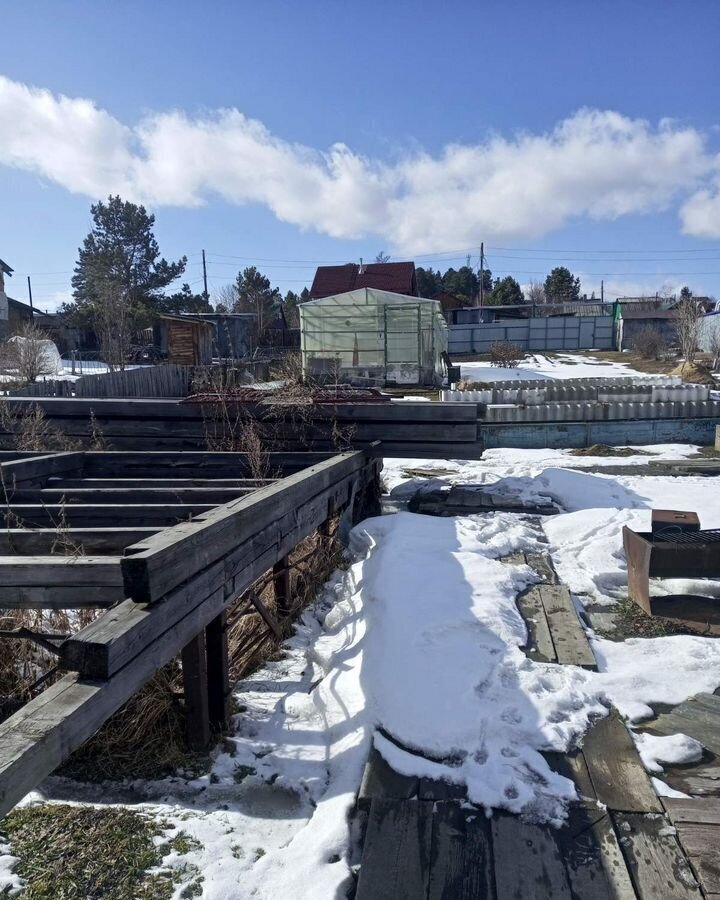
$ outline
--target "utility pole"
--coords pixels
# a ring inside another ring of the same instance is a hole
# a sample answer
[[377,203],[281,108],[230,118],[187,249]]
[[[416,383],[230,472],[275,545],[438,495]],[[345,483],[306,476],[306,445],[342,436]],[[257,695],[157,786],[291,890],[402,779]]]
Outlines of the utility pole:
[[31,279],[29,275],[27,277],[28,291],[29,299],[29,303],[31,310],[31,322],[34,322],[34,313],[32,292],[31,283]]
[[481,308],[483,307],[484,297],[484,242],[481,242],[480,249],[480,273],[479,296],[479,304]]
[[601,303],[604,303],[604,280],[601,280]]
[[202,253],[203,279],[204,285],[204,293],[203,295],[206,302],[208,302],[209,298],[207,280],[207,275],[206,260],[205,251],[203,248]]

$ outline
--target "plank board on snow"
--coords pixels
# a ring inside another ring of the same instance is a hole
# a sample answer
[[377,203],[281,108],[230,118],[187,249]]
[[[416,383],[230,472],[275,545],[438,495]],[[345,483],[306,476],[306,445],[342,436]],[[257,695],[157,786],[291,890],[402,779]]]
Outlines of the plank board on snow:
[[531,659],[542,662],[557,662],[557,657],[539,587],[535,586],[518,596],[516,603],[526,624],[528,632],[528,640],[524,648],[527,656]]
[[358,794],[358,805],[368,807],[374,798],[397,799],[409,799],[417,794],[418,781],[416,777],[402,775],[394,771],[373,745],[368,758]]
[[575,665],[590,669],[597,670],[597,662],[573,602],[569,591],[566,587],[557,585],[541,585],[537,588],[543,603],[557,659],[560,664]]
[[633,813],[612,813],[622,851],[627,863],[639,900],[700,900],[701,892],[690,865],[665,817]]
[[700,693],[681,703],[668,713],[664,713],[646,724],[647,729],[662,734],[684,733],[696,739],[707,749],[716,755],[720,755],[720,697],[714,694]]
[[613,710],[609,715],[594,724],[584,738],[583,753],[591,780],[598,800],[612,810],[619,810],[627,812],[664,812],[662,805],[643,766],[631,736],[617,712]]
[[496,814],[491,820],[497,900],[518,900],[523,897],[535,900],[571,900],[572,896],[566,869],[552,828],[524,823],[519,817],[506,814]]
[[570,806],[567,823],[556,833],[557,842],[564,860],[573,895],[584,900],[636,900],[636,896],[628,870],[611,821],[606,811],[592,802]]
[[356,895],[356,900],[418,900],[426,897],[428,888],[431,854],[433,804],[421,801],[393,800],[376,798],[371,803]]
[[483,811],[465,809],[456,802],[440,802],[435,805],[432,826],[432,849],[427,900],[494,900],[496,895],[493,875],[490,824]]
[[[720,800],[713,798],[663,798],[663,803],[672,821],[677,825],[689,823],[720,826]],[[720,831],[718,835],[720,845]]]
[[702,886],[707,893],[714,894],[720,893],[720,825],[684,823],[677,825],[678,837],[696,872]]

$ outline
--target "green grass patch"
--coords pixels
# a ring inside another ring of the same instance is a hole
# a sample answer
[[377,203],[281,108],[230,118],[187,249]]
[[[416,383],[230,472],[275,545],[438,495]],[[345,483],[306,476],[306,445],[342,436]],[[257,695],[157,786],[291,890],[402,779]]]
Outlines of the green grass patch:
[[200,846],[182,832],[163,844],[156,845],[155,839],[163,835],[168,825],[123,808],[100,808],[55,804],[27,807],[13,811],[2,824],[2,832],[10,841],[12,854],[20,859],[15,871],[27,884],[22,900],[169,900],[180,881],[188,881],[182,893],[186,897],[198,896],[201,879],[193,866],[182,866],[149,874],[149,870],[162,867],[163,857],[173,851],[181,855]]
[[601,628],[595,630],[602,636],[615,641],[620,641],[630,638],[651,638],[678,635],[696,635],[698,633],[661,618],[647,615],[636,603],[628,598],[624,598],[608,609],[614,616],[615,628],[604,633]]

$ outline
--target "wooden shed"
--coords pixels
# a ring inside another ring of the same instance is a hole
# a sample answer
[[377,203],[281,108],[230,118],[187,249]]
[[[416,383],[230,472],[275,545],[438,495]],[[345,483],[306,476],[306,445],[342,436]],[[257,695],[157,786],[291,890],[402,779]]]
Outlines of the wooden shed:
[[213,343],[215,328],[213,324],[202,320],[177,317],[166,316],[161,318],[161,331],[164,332],[161,344],[167,346],[168,362],[183,365],[208,365],[212,363]]

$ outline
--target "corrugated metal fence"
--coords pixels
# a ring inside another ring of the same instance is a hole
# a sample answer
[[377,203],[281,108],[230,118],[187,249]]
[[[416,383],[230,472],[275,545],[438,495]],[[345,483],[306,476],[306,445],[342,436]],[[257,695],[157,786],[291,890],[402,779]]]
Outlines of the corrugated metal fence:
[[510,341],[529,351],[557,350],[564,351],[587,349],[612,350],[615,346],[615,332],[614,321],[611,316],[560,316],[520,319],[509,319],[487,323],[455,324],[449,327],[449,354],[454,355],[488,353],[492,344],[498,341]]

